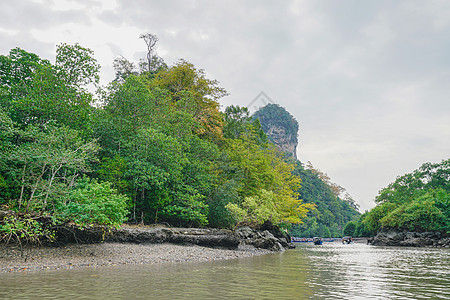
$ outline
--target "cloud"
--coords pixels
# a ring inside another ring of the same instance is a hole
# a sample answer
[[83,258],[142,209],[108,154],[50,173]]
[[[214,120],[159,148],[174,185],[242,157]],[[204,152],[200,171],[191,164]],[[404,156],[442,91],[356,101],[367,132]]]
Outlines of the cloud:
[[71,10],[53,10],[48,4],[53,2],[45,3],[47,5],[40,4],[36,2],[25,0],[17,0],[6,5],[2,5],[2,9],[0,11],[0,28],[14,28],[14,30],[18,30],[25,31],[38,28],[43,29],[66,23],[82,23],[89,24],[89,20],[86,15],[86,11],[81,9]]

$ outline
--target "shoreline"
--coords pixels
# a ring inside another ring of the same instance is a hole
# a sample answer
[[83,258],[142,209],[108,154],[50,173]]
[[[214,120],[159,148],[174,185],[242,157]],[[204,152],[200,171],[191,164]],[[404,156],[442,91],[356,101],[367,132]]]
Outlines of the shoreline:
[[24,249],[24,256],[21,258],[20,249],[16,246],[12,245],[4,247],[0,247],[0,273],[21,272],[80,268],[85,267],[112,266],[130,264],[154,264],[184,262],[205,262],[210,261],[243,258],[273,253],[273,251],[262,249],[257,249],[252,247],[241,249],[234,249],[216,248],[194,245],[181,245],[168,243],[154,244],[147,243],[143,244],[122,243],[112,242],[104,242],[106,243],[86,244],[70,244],[59,247],[44,246],[40,247],[32,247]]

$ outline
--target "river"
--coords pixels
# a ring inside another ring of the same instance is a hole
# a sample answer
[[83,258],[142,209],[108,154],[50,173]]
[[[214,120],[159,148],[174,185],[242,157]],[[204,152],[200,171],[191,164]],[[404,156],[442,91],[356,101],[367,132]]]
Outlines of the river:
[[309,243],[297,243],[297,249],[250,258],[202,263],[170,263],[155,265],[129,265],[19,273],[0,274],[0,299],[248,299],[450,299],[450,249],[381,247],[358,244],[343,245],[336,242],[316,246]]

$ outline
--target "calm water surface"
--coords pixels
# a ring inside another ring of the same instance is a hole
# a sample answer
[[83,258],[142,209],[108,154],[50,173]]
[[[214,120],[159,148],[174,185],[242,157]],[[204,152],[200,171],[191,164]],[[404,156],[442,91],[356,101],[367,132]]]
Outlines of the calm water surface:
[[440,249],[377,247],[360,244],[343,245],[339,243],[325,243],[321,247],[309,244],[298,244],[295,250],[251,258],[205,263],[185,263],[153,265],[132,265],[23,273],[0,274],[0,299],[204,299],[450,299],[450,249]]

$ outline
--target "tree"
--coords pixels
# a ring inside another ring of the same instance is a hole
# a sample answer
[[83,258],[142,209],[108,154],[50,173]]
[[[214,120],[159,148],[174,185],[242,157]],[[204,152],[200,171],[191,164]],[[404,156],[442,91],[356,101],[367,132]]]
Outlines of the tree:
[[94,58],[94,53],[92,50],[83,47],[78,44],[70,45],[64,43],[57,46],[57,52],[55,65],[56,65],[58,73],[58,77],[62,79],[64,84],[70,87],[74,87],[78,90],[84,89],[87,85],[91,84],[98,85],[99,81],[99,74],[100,66]]
[[79,225],[85,226],[95,224],[114,226],[118,227],[127,220],[127,208],[129,200],[128,197],[118,193],[115,189],[111,188],[111,184],[107,182],[100,183],[95,180],[91,180],[86,177],[76,183],[76,184],[62,201],[56,205],[54,215],[63,220],[70,220]]
[[137,69],[136,68],[134,64],[122,56],[115,59],[114,58],[113,66],[115,73],[115,77],[114,81],[117,82],[122,83],[131,75],[138,75]]
[[[241,204],[237,204],[238,207],[246,207],[251,211],[253,207],[245,204],[246,200],[255,202],[266,192],[273,193],[277,214],[273,221],[280,223],[301,223],[307,212],[315,206],[301,202],[296,192],[300,186],[300,178],[292,174],[294,166],[285,162],[281,153],[276,149],[274,145],[268,145],[267,148],[263,148],[256,144],[253,140],[244,136],[240,139],[229,140],[226,149],[231,165],[237,169],[242,176],[240,180],[242,185],[239,193],[244,200]],[[232,209],[237,206],[231,205],[230,209]],[[265,199],[268,197],[264,197],[260,199]],[[241,216],[238,212],[237,216]]]
[[449,220],[450,212],[448,201],[448,194],[450,194],[450,160],[444,160],[439,163],[425,163],[419,168],[411,173],[400,176],[392,183],[381,190],[375,200],[379,204],[371,210],[370,210],[361,222],[366,230],[373,234],[386,228],[395,228],[403,230],[416,231],[423,231],[428,230],[445,232],[449,232],[449,224],[445,220]]
[[50,203],[53,207],[55,202],[69,190],[73,185],[76,178],[82,173],[90,171],[90,163],[96,159],[95,154],[98,149],[98,147],[94,141],[87,142],[83,141],[78,132],[66,127],[58,127],[49,124],[45,130],[40,130],[36,127],[32,126],[28,126],[25,131],[18,132],[19,143],[16,148],[7,158],[21,173],[21,190],[19,198],[15,204],[19,210],[25,205],[25,211],[36,210],[45,211]]
[[176,65],[166,70],[162,70],[156,74],[154,79],[151,82],[152,87],[161,89],[167,91],[173,103],[177,109],[190,113],[193,117],[200,125],[196,131],[197,135],[214,140],[222,140],[222,117],[219,108],[218,99],[227,95],[226,90],[218,86],[218,80],[210,80],[206,78],[204,70],[197,69],[190,63],[181,59]]
[[[293,227],[294,232],[300,236],[318,235],[319,225],[323,225],[329,229],[331,236],[336,237],[342,236],[344,227],[346,223],[352,220],[359,215],[358,211],[347,201],[336,197],[335,193],[327,182],[329,178],[328,176],[324,177],[322,172],[316,172],[312,167],[306,168],[301,162],[297,161],[295,165],[294,174],[298,176],[302,179],[302,184],[298,192],[302,200],[306,203],[311,203],[316,205],[316,209],[309,212],[304,224]],[[317,222],[317,230],[310,230],[311,226]]]
[[251,117],[249,111],[246,107],[242,107],[231,105],[225,109],[224,118],[224,124],[223,129],[224,137],[232,139],[236,139],[241,137],[244,135],[254,138],[257,143],[262,146],[266,146],[268,142],[267,136],[262,129],[259,119],[255,119]]
[[57,47],[56,65],[52,65],[46,60],[41,59],[36,55],[17,48],[10,51],[9,56],[0,56],[0,81],[3,93],[1,103],[11,118],[22,128],[30,124],[42,126],[53,120],[70,127],[81,131],[86,136],[90,135],[89,124],[89,119],[92,109],[93,96],[86,90],[89,84],[97,84],[99,79],[99,66],[93,57],[92,51],[77,45],[70,45],[62,44]]
[[450,158],[439,163],[425,163],[418,169],[412,172],[399,177],[385,188],[381,190],[375,200],[378,203],[401,203],[408,202],[430,189],[443,189],[448,192],[450,192]]
[[354,221],[349,221],[344,228],[344,232],[343,230],[344,235],[349,236],[355,236],[356,224]]
[[14,175],[17,171],[15,169],[10,167],[8,163],[8,157],[9,153],[14,150],[14,134],[16,130],[13,122],[0,105],[0,204],[6,205],[8,204],[8,200],[18,196],[17,190],[16,188],[18,184],[16,180]]
[[148,52],[147,53],[148,70],[149,74],[151,72],[152,60],[152,52],[158,40],[157,36],[149,33],[145,33],[147,34],[142,34],[141,33],[140,38],[144,39],[145,43],[146,43]]

